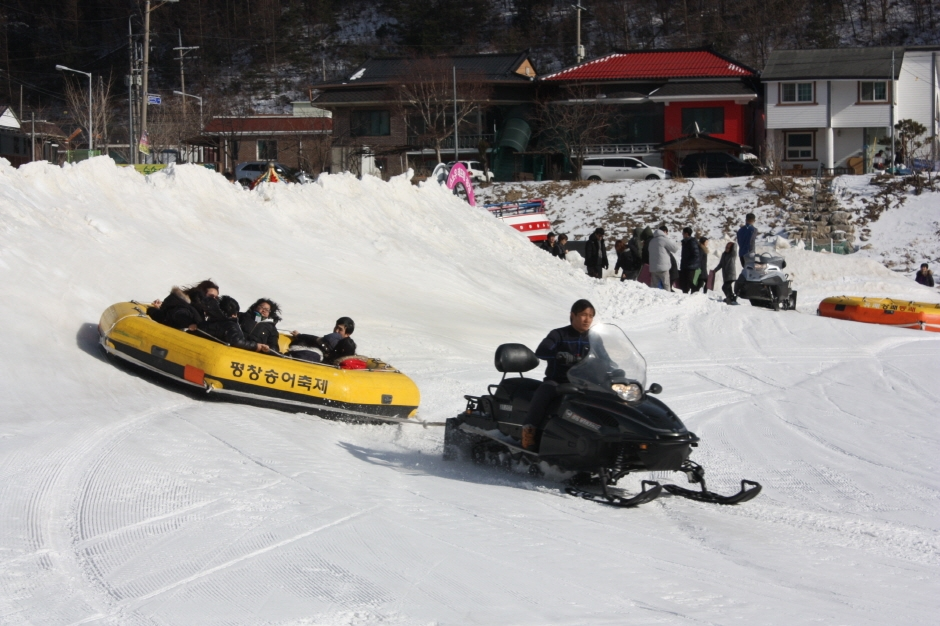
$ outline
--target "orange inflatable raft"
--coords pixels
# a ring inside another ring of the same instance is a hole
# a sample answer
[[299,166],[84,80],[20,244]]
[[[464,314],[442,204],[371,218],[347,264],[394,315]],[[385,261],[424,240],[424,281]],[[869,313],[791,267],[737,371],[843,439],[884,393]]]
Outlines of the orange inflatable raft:
[[903,301],[884,298],[873,298],[840,296],[827,298],[821,301],[817,311],[818,315],[832,318],[931,331],[940,333],[940,304]]

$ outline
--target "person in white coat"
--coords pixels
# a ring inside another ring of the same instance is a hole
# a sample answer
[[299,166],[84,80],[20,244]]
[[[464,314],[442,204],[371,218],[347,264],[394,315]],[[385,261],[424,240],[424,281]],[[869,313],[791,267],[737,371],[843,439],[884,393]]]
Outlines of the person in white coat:
[[674,254],[679,251],[679,245],[667,237],[668,229],[665,224],[661,224],[658,229],[654,230],[652,239],[648,242],[649,256],[649,267],[651,279],[650,283],[651,287],[664,289],[668,291],[673,291],[670,276],[670,271],[672,263],[670,253]]

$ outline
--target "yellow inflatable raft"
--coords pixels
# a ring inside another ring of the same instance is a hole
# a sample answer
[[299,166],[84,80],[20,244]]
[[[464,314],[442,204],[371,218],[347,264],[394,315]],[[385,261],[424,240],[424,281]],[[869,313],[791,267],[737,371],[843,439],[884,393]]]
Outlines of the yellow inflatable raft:
[[[419,390],[413,381],[403,373],[377,359],[356,356],[367,364],[367,369],[343,369],[337,366],[301,361],[284,356],[242,350],[204,336],[174,329],[152,320],[146,313],[146,305],[133,302],[123,302],[111,306],[102,314],[99,324],[100,343],[108,354],[166,377],[232,400],[337,418],[360,420],[401,421],[415,416],[420,399]],[[281,334],[281,347],[286,348],[291,338]]]

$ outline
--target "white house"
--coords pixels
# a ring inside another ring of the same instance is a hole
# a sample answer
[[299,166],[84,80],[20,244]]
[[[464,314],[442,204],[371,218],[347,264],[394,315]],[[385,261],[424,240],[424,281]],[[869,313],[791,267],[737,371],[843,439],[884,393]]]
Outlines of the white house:
[[[765,85],[767,154],[786,169],[800,167],[814,169],[820,164],[825,168],[843,168],[857,173],[870,172],[879,150],[890,163],[892,153],[891,140],[893,124],[902,119],[912,119],[926,126],[928,136],[938,137],[940,128],[940,47],[885,47],[808,50],[779,50],[772,52],[761,78]],[[923,156],[937,161],[939,146],[936,138]]]

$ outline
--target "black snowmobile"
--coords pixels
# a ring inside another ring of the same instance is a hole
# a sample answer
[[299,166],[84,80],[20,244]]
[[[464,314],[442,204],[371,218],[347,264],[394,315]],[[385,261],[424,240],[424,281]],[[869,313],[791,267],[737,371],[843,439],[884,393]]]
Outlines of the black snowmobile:
[[736,281],[734,286],[737,297],[749,300],[752,305],[777,310],[795,310],[797,299],[797,291],[792,290],[789,275],[781,271],[787,267],[785,259],[766,253],[750,253],[745,256],[745,266]]
[[[607,504],[624,507],[636,506],[659,497],[664,490],[671,494],[710,503],[735,504],[754,498],[762,489],[758,483],[742,479],[740,492],[726,497],[707,490],[703,468],[687,458],[699,440],[665,404],[650,395],[661,393],[661,385],[653,384],[646,390],[646,362],[621,329],[611,324],[597,324],[589,332],[590,351],[568,371],[569,382],[559,385],[542,431],[537,452],[522,449],[519,442],[529,404],[541,381],[521,376],[541,363],[532,351],[522,344],[502,344],[495,352],[495,367],[504,376],[498,385],[490,385],[486,396],[466,396],[466,411],[445,421],[444,460],[465,458],[480,463],[492,463],[508,466],[518,462],[529,464],[530,471],[538,474],[541,461],[573,474],[566,489],[567,493]],[[691,483],[699,485],[699,491],[643,479],[641,492],[632,496],[612,487],[629,472],[682,471]],[[515,372],[520,377],[506,377]]]

